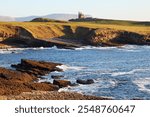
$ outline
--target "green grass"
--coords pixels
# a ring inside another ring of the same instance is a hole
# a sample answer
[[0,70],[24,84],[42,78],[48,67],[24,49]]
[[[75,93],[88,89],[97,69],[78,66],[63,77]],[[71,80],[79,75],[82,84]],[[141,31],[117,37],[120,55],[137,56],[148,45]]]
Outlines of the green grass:
[[22,27],[31,32],[35,37],[42,38],[47,38],[50,36],[48,35],[56,36],[52,33],[54,32],[56,35],[61,36],[65,35],[64,29],[65,31],[65,26],[69,26],[73,31],[75,31],[77,27],[83,27],[92,28],[97,29],[95,28],[107,29],[107,28],[115,30],[123,30],[137,33],[146,35],[150,35],[150,27],[149,25],[145,25],[147,26],[140,24],[142,25],[137,24],[139,25],[135,24],[140,22],[125,21],[113,20],[106,20],[94,22],[95,21],[91,22],[58,22],[54,20],[51,20],[51,22],[0,22],[0,32],[7,32],[9,34],[14,32],[15,33],[13,30],[13,28],[8,28],[12,26],[16,27],[17,26]]
[[134,21],[122,20],[118,20],[104,19],[98,19],[94,18],[92,19],[80,19],[72,20],[70,21],[77,22],[85,22],[89,23],[104,24],[117,25],[121,25],[126,26],[124,25],[129,26],[150,26],[150,22],[142,22]]

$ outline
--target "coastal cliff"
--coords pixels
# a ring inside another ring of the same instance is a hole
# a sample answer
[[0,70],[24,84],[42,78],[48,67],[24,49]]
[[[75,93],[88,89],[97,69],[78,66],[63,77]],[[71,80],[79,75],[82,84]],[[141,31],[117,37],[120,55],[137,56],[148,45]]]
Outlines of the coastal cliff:
[[[143,33],[142,31],[126,30],[121,29],[123,28],[117,28],[115,29],[108,26],[106,27],[76,23],[62,23],[50,22],[46,23],[38,22],[25,22],[19,23],[15,22],[9,23],[0,23],[0,44],[1,48],[6,47],[4,46],[21,47],[50,47],[55,45],[59,47],[76,47],[84,45],[103,46],[118,46],[126,44],[146,45],[150,45],[150,32]],[[149,29],[149,27],[146,28]]]

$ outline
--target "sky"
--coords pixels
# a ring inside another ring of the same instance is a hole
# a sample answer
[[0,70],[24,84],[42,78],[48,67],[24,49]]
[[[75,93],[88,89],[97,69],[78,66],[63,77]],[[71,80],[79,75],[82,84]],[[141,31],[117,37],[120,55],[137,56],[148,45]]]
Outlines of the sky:
[[62,13],[77,14],[79,10],[85,14],[93,16],[93,17],[111,19],[118,19],[131,20],[146,21],[150,21],[150,0],[0,0],[0,16],[7,16],[18,17],[34,15],[42,16],[43,15],[58,13]]

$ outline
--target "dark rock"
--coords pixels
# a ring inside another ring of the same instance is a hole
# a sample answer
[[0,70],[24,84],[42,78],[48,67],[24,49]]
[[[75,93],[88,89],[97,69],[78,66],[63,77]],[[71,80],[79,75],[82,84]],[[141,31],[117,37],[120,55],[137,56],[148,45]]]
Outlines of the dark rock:
[[54,80],[53,83],[54,85],[58,85],[60,88],[69,86],[70,84],[71,86],[71,82],[66,80]]
[[76,82],[80,84],[93,84],[94,82],[94,80],[92,79],[84,80],[78,79]]
[[31,92],[33,90],[50,91],[56,91],[60,88],[58,86],[48,83],[38,83],[34,82],[39,78],[34,75],[30,75],[27,73],[22,72],[8,69],[4,68],[1,68],[0,66],[0,95],[17,95],[23,92]]
[[65,77],[62,75],[52,75],[51,78],[54,79],[59,79]]
[[80,84],[75,83],[71,83],[70,87],[71,86],[78,86]]
[[57,68],[58,65],[62,65],[59,63],[48,62],[40,61],[30,60],[22,59],[20,64],[14,65],[10,65],[20,71],[24,72],[38,76],[39,75],[45,75],[51,72],[56,71],[62,71],[61,69]]

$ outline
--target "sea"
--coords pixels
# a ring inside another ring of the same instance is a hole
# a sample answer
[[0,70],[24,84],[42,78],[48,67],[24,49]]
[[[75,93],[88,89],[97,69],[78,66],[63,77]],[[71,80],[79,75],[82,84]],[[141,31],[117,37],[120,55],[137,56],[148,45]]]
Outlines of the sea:
[[53,82],[52,75],[64,75],[63,79],[70,81],[75,84],[77,79],[87,80],[88,79],[94,79],[94,84],[83,85],[81,84],[60,89],[59,92],[63,91],[76,92],[88,95],[92,95],[96,96],[107,97],[118,100],[139,99],[150,100],[150,46],[127,45],[120,47],[98,47],[86,46],[74,49],[58,49],[57,47],[43,48],[45,47],[35,48],[22,48],[0,49],[0,67],[3,67],[11,69],[11,64],[15,64],[20,63],[21,58],[22,59],[40,60],[61,63],[64,65],[58,67],[63,69],[63,72],[53,72],[42,77],[44,78],[39,80],[39,82]]

